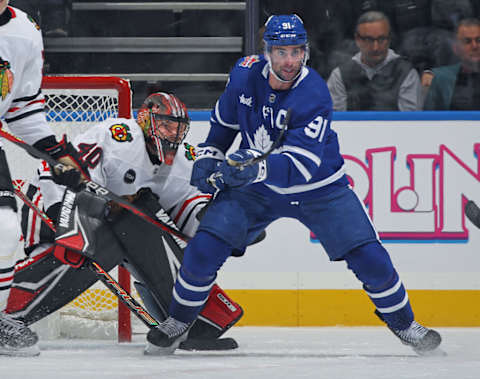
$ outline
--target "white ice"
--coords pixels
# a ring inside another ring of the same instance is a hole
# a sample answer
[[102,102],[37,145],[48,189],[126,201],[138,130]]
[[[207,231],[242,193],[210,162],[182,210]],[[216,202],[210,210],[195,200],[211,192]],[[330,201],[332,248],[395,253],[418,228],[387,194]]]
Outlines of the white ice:
[[174,355],[165,357],[143,356],[144,335],[135,336],[133,343],[121,344],[112,341],[92,340],[65,340],[41,341],[40,346],[42,351],[40,356],[32,358],[0,357],[0,378],[11,379],[21,378],[36,379],[40,378],[67,379],[73,378],[86,379],[106,378],[151,379],[189,378],[208,379],[224,378],[229,379],[325,378],[330,379],[406,379],[459,379],[480,378],[480,328],[438,328],[443,337],[442,347],[447,356],[419,357],[408,347],[401,344],[385,327],[281,328],[267,327],[235,327],[224,336],[235,337],[240,346],[237,350],[225,352],[193,352],[177,351]]

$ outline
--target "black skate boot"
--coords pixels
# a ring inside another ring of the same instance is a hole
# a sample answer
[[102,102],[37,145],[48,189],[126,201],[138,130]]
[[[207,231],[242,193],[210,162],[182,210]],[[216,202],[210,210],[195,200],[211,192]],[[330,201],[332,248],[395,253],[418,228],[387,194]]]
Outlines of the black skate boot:
[[171,354],[179,347],[180,343],[187,339],[187,333],[191,325],[177,320],[169,316],[166,320],[159,324],[156,328],[152,328],[147,335],[147,345],[144,351],[144,355],[167,355]]
[[[400,339],[402,343],[411,347],[418,355],[429,355],[433,351],[438,348],[442,340],[440,335],[437,331],[425,327],[419,324],[415,321],[413,321],[408,328],[403,330],[394,329],[387,325],[390,330]],[[377,311],[375,311],[376,314],[383,322],[384,320],[381,314]]]
[[0,355],[21,356],[36,356],[40,354],[40,351],[38,345],[38,336],[20,321],[13,319],[10,315],[0,311]]

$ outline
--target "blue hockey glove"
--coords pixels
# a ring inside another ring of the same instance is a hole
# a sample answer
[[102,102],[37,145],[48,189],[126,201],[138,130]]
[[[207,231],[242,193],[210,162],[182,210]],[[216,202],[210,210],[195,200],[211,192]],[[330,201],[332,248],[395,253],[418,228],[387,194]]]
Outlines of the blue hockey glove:
[[241,149],[228,156],[228,160],[223,161],[220,166],[220,170],[225,184],[230,187],[240,187],[255,183],[264,181],[267,177],[267,161],[265,160],[246,166],[241,165],[250,161],[254,158],[262,155],[262,152],[252,149]]
[[193,165],[190,183],[202,192],[212,194],[219,190],[223,189],[224,187],[222,179],[218,172],[219,171],[219,167],[224,158],[224,155],[222,151],[216,147],[205,143],[200,143],[196,149],[196,158]]

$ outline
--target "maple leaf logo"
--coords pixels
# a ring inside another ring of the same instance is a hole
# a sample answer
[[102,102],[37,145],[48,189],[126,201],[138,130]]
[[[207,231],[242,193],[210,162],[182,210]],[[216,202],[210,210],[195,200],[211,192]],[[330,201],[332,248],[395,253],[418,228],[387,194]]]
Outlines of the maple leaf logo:
[[254,136],[254,148],[263,152],[267,151],[270,147],[272,145],[272,141],[269,134],[268,133],[263,124],[255,131]]

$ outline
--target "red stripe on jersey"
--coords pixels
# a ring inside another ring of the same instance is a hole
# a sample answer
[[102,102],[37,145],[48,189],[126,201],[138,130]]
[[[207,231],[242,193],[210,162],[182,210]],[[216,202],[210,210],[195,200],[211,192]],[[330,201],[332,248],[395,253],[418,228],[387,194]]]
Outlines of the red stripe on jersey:
[[0,282],[5,282],[12,281],[13,279],[13,272],[12,275],[9,276],[4,278],[0,278]]
[[16,13],[12,7],[8,7],[9,10],[11,14],[11,17],[12,19],[16,17]]
[[24,106],[22,107],[14,107],[10,108],[7,112],[11,112],[9,113],[15,112],[23,108],[25,108],[36,103],[40,103],[44,104],[45,102],[45,100],[43,99],[41,100],[35,100],[30,102]]
[[174,220],[175,225],[176,224],[184,211],[186,208],[192,201],[203,198],[208,199],[209,199],[213,196],[209,195],[200,195],[186,200],[183,204],[180,210],[176,216]]

